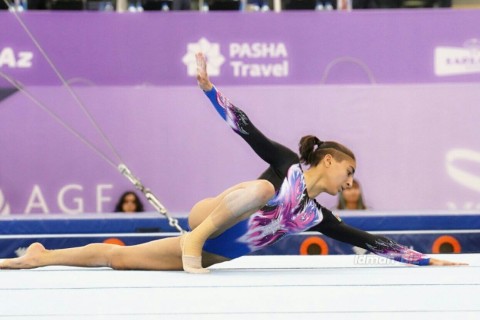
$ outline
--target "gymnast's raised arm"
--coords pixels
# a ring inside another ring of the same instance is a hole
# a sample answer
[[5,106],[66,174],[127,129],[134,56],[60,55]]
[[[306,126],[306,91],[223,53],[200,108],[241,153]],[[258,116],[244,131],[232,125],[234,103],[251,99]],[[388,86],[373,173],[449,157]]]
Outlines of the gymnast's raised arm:
[[298,161],[298,157],[296,153],[276,142],[269,139],[254,126],[246,114],[242,110],[235,106],[217,90],[208,78],[206,60],[202,53],[197,53],[196,57],[197,63],[197,79],[199,86],[205,93],[219,114],[236,133],[240,135],[263,160],[275,167],[279,167],[287,161]]

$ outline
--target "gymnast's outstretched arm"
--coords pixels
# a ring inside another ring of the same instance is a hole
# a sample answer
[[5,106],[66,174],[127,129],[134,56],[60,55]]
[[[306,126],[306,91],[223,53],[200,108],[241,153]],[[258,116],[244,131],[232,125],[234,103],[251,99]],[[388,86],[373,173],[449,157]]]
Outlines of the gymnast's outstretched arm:
[[364,231],[355,228],[348,225],[333,215],[331,211],[322,207],[323,220],[320,224],[310,229],[310,231],[318,231],[327,236],[339,241],[351,244],[368,250],[376,254],[399,262],[418,265],[464,265],[464,263],[458,263],[431,258],[426,255],[399,244],[392,240],[382,236],[374,235]]

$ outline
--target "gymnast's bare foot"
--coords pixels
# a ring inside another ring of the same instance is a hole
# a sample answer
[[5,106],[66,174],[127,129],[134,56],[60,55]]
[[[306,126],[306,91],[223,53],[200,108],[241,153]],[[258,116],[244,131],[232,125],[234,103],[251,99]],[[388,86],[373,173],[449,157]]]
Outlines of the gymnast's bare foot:
[[213,85],[210,81],[208,77],[207,70],[207,64],[206,59],[203,53],[197,53],[196,55],[197,71],[197,80],[198,84],[202,90],[206,91],[210,91],[213,87]]
[[40,266],[39,259],[40,256],[47,251],[42,244],[38,243],[32,243],[29,247],[24,255],[18,258],[6,259],[0,263],[0,269],[28,269],[35,268]]

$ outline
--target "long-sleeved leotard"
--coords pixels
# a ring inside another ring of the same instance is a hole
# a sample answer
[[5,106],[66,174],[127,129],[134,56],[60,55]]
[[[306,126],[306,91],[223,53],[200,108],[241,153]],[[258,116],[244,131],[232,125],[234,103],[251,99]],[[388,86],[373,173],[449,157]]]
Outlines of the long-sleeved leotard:
[[288,148],[273,141],[264,136],[250,121],[246,114],[218,92],[215,87],[205,93],[217,111],[233,130],[243,138],[261,158],[269,164],[268,169],[258,178],[270,181],[275,186],[275,195],[269,200],[265,206],[245,220],[238,223],[215,238],[207,240],[204,246],[205,251],[229,258],[239,257],[273,244],[286,236],[302,232],[309,229],[318,231],[327,236],[371,251],[376,254],[398,261],[420,265],[429,265],[429,258],[420,253],[400,245],[385,237],[370,234],[347,225],[335,217],[332,212],[322,206],[314,199],[309,199],[307,191],[302,168],[297,154]]

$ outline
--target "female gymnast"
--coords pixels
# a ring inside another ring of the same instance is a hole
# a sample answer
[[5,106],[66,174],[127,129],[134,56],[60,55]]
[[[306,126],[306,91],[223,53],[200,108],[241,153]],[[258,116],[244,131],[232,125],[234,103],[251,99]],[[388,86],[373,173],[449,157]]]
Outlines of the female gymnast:
[[189,223],[192,231],[181,236],[162,239],[134,246],[123,246],[99,243],[73,248],[54,250],[47,250],[39,243],[32,243],[23,257],[3,260],[0,264],[0,268],[19,269],[55,265],[90,267],[110,267],[115,269],[168,270],[184,270],[191,273],[208,273],[206,267],[239,257],[273,244],[286,236],[308,230],[316,230],[327,236],[371,251],[376,254],[406,263],[420,265],[457,265],[461,264],[432,258],[398,244],[387,238],[362,231],[347,225],[318,203],[315,199],[322,192],[334,195],[352,186],[356,163],[354,154],[343,145],[330,141],[321,141],[313,135],[301,138],[299,146],[300,158],[296,153],[264,136],[250,121],[246,114],[236,107],[215,88],[208,78],[205,57],[200,52],[197,56],[197,82],[217,111],[233,130],[242,137],[261,158],[269,164],[268,169],[256,180],[241,183],[230,188],[215,197],[202,200],[191,209]]

